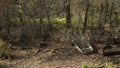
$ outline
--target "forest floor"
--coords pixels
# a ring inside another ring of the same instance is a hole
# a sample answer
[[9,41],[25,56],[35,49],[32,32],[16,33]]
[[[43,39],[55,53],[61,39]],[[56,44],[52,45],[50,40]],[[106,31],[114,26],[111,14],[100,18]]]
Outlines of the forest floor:
[[15,46],[13,47],[12,51],[14,58],[12,61],[5,60],[4,63],[7,64],[8,68],[82,68],[83,65],[88,65],[88,67],[99,68],[103,68],[104,65],[109,62],[114,62],[118,67],[116,68],[120,68],[120,55],[108,56],[104,56],[99,54],[95,54],[85,55],[81,54],[77,49],[73,48],[73,46],[64,44],[62,43],[55,43],[54,45],[50,45],[43,49],[39,49],[39,50],[36,48],[23,48]]

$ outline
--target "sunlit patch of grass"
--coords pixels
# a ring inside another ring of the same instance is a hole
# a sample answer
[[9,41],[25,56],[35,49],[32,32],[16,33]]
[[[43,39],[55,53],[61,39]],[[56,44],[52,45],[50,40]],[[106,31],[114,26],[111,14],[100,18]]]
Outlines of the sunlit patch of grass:
[[104,65],[104,68],[116,68],[116,65],[115,65],[111,62],[107,63]]
[[64,18],[53,18],[52,20],[51,18],[51,23],[53,27],[62,27],[66,25],[66,19]]
[[82,67],[83,68],[88,68],[87,64],[83,64]]
[[66,19],[64,18],[53,18],[52,21],[53,23],[64,24],[66,23]]

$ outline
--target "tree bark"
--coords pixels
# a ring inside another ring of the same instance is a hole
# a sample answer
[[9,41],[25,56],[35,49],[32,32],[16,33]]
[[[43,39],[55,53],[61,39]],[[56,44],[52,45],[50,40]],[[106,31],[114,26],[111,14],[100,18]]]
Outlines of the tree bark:
[[68,28],[72,27],[71,26],[71,14],[70,5],[70,1],[69,0],[65,0],[64,3],[65,12],[66,16],[66,23]]
[[90,5],[88,0],[87,2],[86,0],[87,4],[85,13],[85,17],[83,27],[83,35],[86,31],[87,24],[88,18],[88,13]]

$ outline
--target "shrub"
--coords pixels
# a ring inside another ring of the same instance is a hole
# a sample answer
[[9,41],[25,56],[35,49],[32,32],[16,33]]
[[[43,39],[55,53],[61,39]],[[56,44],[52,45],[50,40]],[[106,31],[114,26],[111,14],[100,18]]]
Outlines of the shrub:
[[0,58],[4,59],[8,59],[11,60],[11,45],[7,45],[4,41],[0,40]]
[[111,62],[107,63],[106,63],[104,67],[107,68],[116,68],[114,64]]
[[51,25],[54,27],[62,27],[66,26],[66,19],[64,18],[52,18],[51,21]]
[[84,65],[83,63],[82,68],[88,68],[88,67],[85,63]]

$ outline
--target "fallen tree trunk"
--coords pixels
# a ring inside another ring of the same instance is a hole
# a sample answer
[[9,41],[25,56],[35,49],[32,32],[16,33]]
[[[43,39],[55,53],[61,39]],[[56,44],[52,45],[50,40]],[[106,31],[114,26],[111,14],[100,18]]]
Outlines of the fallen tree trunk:
[[115,50],[110,49],[108,50],[104,50],[103,55],[106,56],[116,55],[120,55],[120,50],[114,49]]

